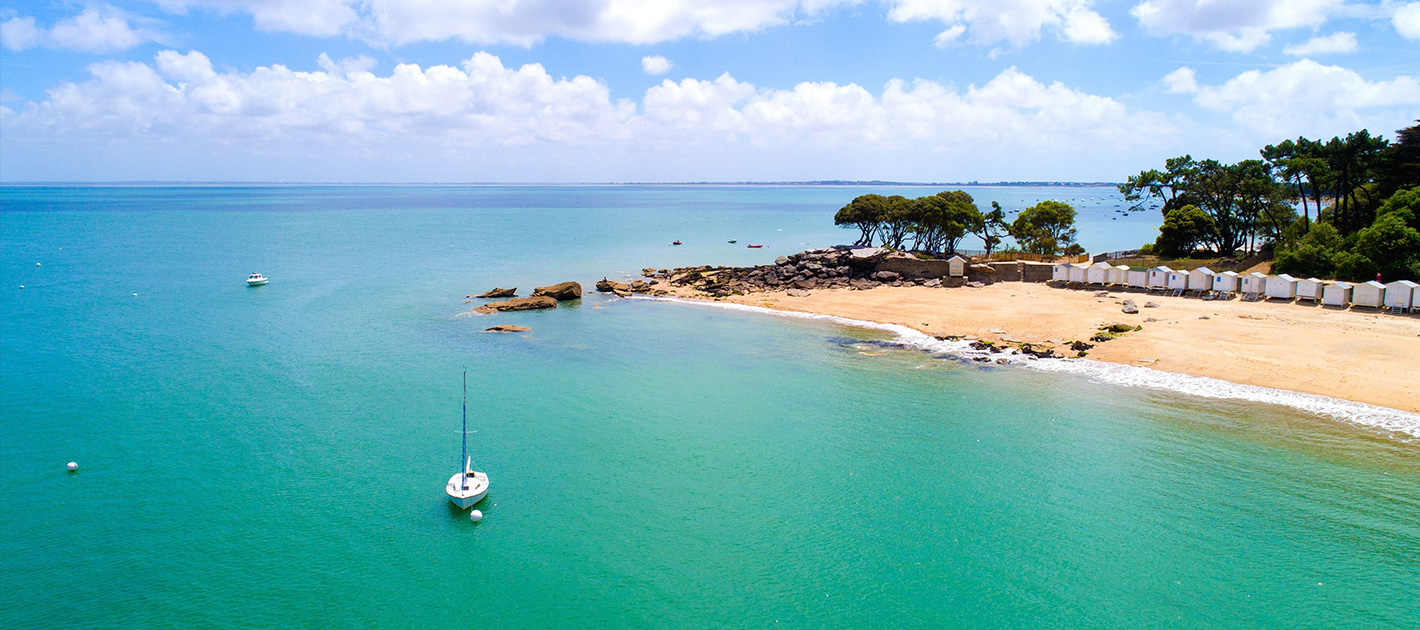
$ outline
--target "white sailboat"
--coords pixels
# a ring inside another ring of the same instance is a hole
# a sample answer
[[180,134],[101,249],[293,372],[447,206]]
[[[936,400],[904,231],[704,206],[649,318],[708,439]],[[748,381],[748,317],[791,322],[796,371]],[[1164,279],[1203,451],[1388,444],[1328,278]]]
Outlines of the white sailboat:
[[470,508],[485,497],[489,488],[489,480],[485,473],[472,470],[471,465],[471,457],[468,453],[467,444],[467,377],[465,369],[463,380],[463,420],[461,462],[462,470],[451,477],[446,486],[446,492],[451,502],[462,509]]

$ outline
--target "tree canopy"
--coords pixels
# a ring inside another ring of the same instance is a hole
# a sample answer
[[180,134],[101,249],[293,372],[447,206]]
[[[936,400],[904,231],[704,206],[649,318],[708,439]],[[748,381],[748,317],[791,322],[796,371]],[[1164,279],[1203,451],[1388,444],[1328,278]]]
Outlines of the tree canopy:
[[1049,255],[1057,255],[1070,246],[1074,241],[1077,232],[1074,226],[1076,211],[1069,204],[1052,200],[1045,200],[1021,212],[1010,226],[1010,235],[1028,252]]

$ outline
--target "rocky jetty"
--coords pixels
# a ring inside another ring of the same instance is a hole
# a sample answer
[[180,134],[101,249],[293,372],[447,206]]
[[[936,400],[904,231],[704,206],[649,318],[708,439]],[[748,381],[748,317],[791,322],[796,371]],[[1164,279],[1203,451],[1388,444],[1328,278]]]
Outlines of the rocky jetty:
[[[896,271],[878,269],[879,264],[890,257],[916,258],[910,254],[889,251],[881,248],[853,248],[840,246],[810,250],[777,258],[773,264],[750,267],[703,266],[678,268],[670,270],[646,268],[643,273],[654,280],[664,280],[673,286],[690,288],[717,297],[768,291],[806,291],[837,288],[865,290],[881,286],[927,285],[942,286],[941,278],[909,277]],[[657,291],[648,285],[647,291]]]
[[557,307],[557,300],[552,297],[542,295],[496,302],[489,302],[473,309],[474,312],[485,314],[497,312],[531,310],[553,308]]
[[483,299],[494,298],[509,298],[516,297],[516,287],[512,288],[495,288],[472,297]]
[[622,297],[629,297],[631,294],[630,286],[624,283],[612,281],[604,277],[603,279],[595,283],[595,287],[598,292],[609,293],[613,293]]
[[485,329],[485,332],[510,333],[519,332],[528,332],[532,330],[531,328],[523,326],[508,324],[500,324]]
[[544,296],[552,298],[558,301],[562,301],[578,299],[582,298],[582,286],[578,283],[569,281],[543,287],[536,287],[533,294],[535,296]]

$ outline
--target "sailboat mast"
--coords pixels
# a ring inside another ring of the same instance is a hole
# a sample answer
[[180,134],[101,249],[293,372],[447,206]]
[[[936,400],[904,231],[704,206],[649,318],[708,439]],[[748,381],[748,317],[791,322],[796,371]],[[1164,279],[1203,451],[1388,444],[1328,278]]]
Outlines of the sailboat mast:
[[468,467],[467,444],[467,373],[465,368],[463,373],[462,432],[462,446],[460,466],[461,470],[461,487],[467,489],[467,471]]

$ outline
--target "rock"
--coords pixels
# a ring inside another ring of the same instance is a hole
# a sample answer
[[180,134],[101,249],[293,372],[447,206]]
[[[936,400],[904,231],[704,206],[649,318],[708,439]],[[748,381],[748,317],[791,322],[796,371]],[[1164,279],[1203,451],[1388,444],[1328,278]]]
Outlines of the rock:
[[1203,320],[1207,320],[1211,319],[1210,317],[1205,315],[1206,316],[1202,316],[1198,317],[1198,319]]
[[942,287],[942,283],[940,279],[933,278],[924,282],[923,286],[931,288],[938,288]]
[[533,296],[524,298],[519,298],[498,302],[490,302],[473,309],[477,313],[486,313],[556,308],[557,300],[548,296]]
[[1053,349],[1047,346],[1038,346],[1028,343],[1022,343],[1019,347],[1021,353],[1038,358],[1053,358],[1056,356]]
[[790,262],[789,258],[785,256],[780,256],[775,259],[775,265],[780,266],[784,266],[789,264]]
[[879,271],[871,274],[872,279],[882,282],[889,282],[897,280],[901,277],[899,273],[891,271]]
[[876,247],[867,247],[863,248],[850,249],[850,259],[856,263],[863,263],[876,262],[886,256],[887,250]]
[[1149,323],[1163,321],[1165,321],[1161,319],[1155,318],[1150,317],[1145,319],[1145,323]]
[[1136,314],[1139,312],[1138,308],[1133,300],[1125,300],[1122,307],[1122,312],[1126,314]]
[[485,329],[485,332],[512,333],[513,332],[527,332],[531,331],[531,328],[522,326],[507,324],[499,324]]
[[1002,365],[1010,365],[1010,360],[1004,357],[996,359],[995,363]]
[[786,294],[790,297],[807,297],[811,295],[811,293],[807,291],[799,290],[789,290]]
[[1143,306],[1146,308],[1156,308],[1160,306],[1156,303],[1152,302],[1146,302]]
[[652,285],[644,281],[636,280],[631,283],[629,287],[629,291],[636,293],[646,293],[651,291]]
[[1069,344],[1069,348],[1077,352],[1084,352],[1093,348],[1093,344],[1086,343],[1082,341],[1074,341]]
[[516,297],[516,287],[512,288],[495,288],[473,297],[486,299],[489,298],[507,298]]
[[1095,297],[1100,298],[1106,298],[1111,297],[1107,291],[1099,291],[1094,294]]
[[533,295],[550,297],[558,301],[580,299],[582,295],[582,288],[580,284],[576,282],[564,282],[558,284],[542,287],[536,287]]
[[[626,284],[608,280],[606,277],[595,284],[596,291],[616,293],[627,291],[631,288]],[[639,280],[635,282],[643,282]]]

